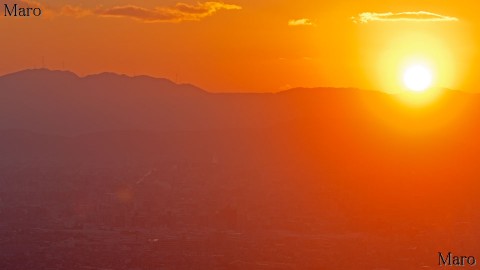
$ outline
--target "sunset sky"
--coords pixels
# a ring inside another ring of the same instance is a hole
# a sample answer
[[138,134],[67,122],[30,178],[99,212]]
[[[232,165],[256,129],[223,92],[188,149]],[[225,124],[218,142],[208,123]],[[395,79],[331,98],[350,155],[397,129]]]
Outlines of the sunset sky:
[[46,67],[52,69],[68,69],[80,75],[109,71],[131,75],[143,74],[191,83],[210,91],[243,91],[270,92],[295,87],[329,86],[389,90],[397,87],[402,68],[410,62],[421,61],[426,63],[434,70],[435,84],[442,87],[471,90],[480,83],[476,74],[479,69],[480,57],[477,47],[480,41],[480,22],[476,1],[468,0],[447,1],[435,0],[398,1],[372,0],[361,1],[349,0],[322,1],[302,0],[227,0],[223,2],[210,1],[170,0],[150,1],[108,0],[100,2],[91,0],[79,1],[42,0],[38,2],[29,2],[31,6],[40,5],[44,11],[42,18],[19,18],[3,17],[3,8],[0,23],[2,45],[1,74],[28,68],[41,67],[43,58]]

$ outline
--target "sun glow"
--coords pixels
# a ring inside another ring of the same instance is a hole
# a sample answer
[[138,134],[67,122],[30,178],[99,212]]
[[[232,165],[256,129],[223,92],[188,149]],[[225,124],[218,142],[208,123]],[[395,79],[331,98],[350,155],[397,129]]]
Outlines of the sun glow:
[[404,60],[402,65],[397,69],[397,81],[399,89],[398,93],[401,100],[406,103],[415,106],[424,106],[431,103],[441,95],[443,91],[438,80],[438,74],[441,61],[435,61],[417,54],[416,56],[408,57]]
[[403,91],[400,91],[399,96],[403,101],[411,105],[418,106],[423,106],[438,98],[443,91],[438,85],[436,81],[436,71],[438,70],[427,61],[421,61],[417,60],[415,61],[411,61],[403,67],[400,72],[401,76],[401,81],[403,84]]
[[[465,57],[468,49],[464,52],[459,52],[455,50],[456,39],[447,39],[443,32],[427,31],[427,29],[415,29],[401,25],[396,26],[389,24],[376,26],[372,29],[367,29],[366,34],[369,40],[375,40],[376,44],[371,42],[364,44],[366,50],[372,48],[376,50],[364,56],[366,76],[370,81],[372,88],[394,94],[412,94],[412,99],[423,99],[419,96],[432,96],[440,88],[458,89],[464,83],[466,63]],[[459,40],[468,44],[467,40],[458,34]],[[378,32],[382,33],[382,38],[379,37]]]
[[410,90],[416,92],[422,92],[428,89],[432,85],[433,79],[433,75],[431,70],[425,65],[418,64],[414,65],[408,67],[405,71],[403,75],[403,82],[406,87]]

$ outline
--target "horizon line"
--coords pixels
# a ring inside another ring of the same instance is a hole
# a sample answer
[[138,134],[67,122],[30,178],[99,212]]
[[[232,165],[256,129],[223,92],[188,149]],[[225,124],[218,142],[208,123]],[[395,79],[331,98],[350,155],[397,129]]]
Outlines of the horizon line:
[[[132,79],[141,78],[148,78],[156,80],[166,80],[173,84],[180,86],[193,86],[205,92],[213,94],[278,94],[294,90],[309,90],[330,89],[358,91],[378,92],[390,95],[395,95],[400,93],[398,92],[390,92],[383,90],[371,89],[349,86],[316,86],[312,87],[300,86],[273,91],[255,92],[249,92],[235,91],[231,92],[223,91],[218,91],[214,92],[198,86],[192,83],[180,83],[168,78],[143,74],[139,75],[132,75],[110,71],[105,71],[96,73],[92,73],[84,75],[83,76],[71,70],[63,69],[52,69],[45,67],[41,67],[39,68],[27,68],[5,73],[0,75],[0,78],[28,71],[39,71],[58,72],[69,73],[80,79],[96,76],[105,75],[114,75],[120,77],[124,77]],[[455,91],[463,93],[479,94],[477,92],[455,89],[444,87],[434,87],[437,89],[448,91]]]

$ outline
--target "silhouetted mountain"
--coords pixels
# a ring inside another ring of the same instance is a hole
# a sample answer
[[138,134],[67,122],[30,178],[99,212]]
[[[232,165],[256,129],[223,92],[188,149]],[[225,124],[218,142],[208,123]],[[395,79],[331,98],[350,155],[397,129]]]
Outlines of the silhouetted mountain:
[[156,79],[144,76],[130,78],[125,76],[106,73],[81,78],[69,72],[42,70],[27,70],[0,77],[1,114],[0,125],[2,129],[22,129],[53,134],[76,134],[104,130],[138,128],[162,129],[171,125],[175,126],[175,119],[170,119],[172,114],[177,114],[178,118],[186,117],[193,113],[188,107],[192,100],[199,99],[206,94],[203,90],[190,85],[178,85],[164,79]]
[[[397,152],[407,151],[413,142],[421,150],[445,139],[461,142],[460,136],[470,136],[476,129],[474,118],[477,112],[478,96],[449,91],[427,107],[412,107],[404,104],[394,96],[380,92],[355,89],[313,88],[298,88],[276,93],[210,93],[189,84],[176,84],[168,80],[143,76],[131,77],[109,73],[104,73],[81,78],[70,72],[40,69],[22,71],[0,77],[0,131],[3,159],[13,163],[17,158],[29,164],[91,163],[101,167],[108,163],[120,165],[128,161],[139,164],[163,160],[211,161],[213,155],[219,155],[224,159],[241,163],[319,163],[335,167],[352,166],[353,163],[374,162],[384,154],[388,159]],[[452,147],[452,142],[438,148]],[[449,130],[440,128],[447,125]],[[469,140],[470,145],[477,140]],[[476,149],[476,144],[470,147]]]
[[[406,105],[392,95],[379,92],[354,89],[317,88],[311,89],[299,88],[276,93],[209,93],[194,86],[143,76],[134,77],[105,73],[81,78],[70,72],[42,70],[22,71],[0,77],[0,131],[2,151],[0,157],[7,164],[28,164],[32,166],[122,166],[126,164],[150,164],[169,161],[210,162],[214,156],[226,163],[271,166],[319,166],[347,177],[385,171],[389,168],[416,168],[427,171],[439,167],[444,169],[451,156],[467,156],[480,149],[476,139],[478,107],[479,101],[477,95],[448,91],[429,106],[417,107]],[[473,160],[466,159],[462,165],[469,170]],[[439,153],[430,159],[422,160],[432,152]],[[374,170],[364,170],[373,164],[377,164]]]
[[[20,129],[49,134],[71,135],[102,131],[131,129],[164,131],[169,130],[182,130],[266,127],[315,113],[327,117],[345,116],[352,111],[350,107],[357,105],[355,100],[361,91],[352,89],[296,89],[275,94],[218,94],[208,93],[194,86],[186,84],[176,84],[168,80],[144,76],[130,77],[108,73],[93,75],[81,78],[69,72],[40,69],[22,71],[0,77],[0,129]],[[335,110],[342,115],[323,114],[330,110]]]
[[[280,162],[274,160],[285,156],[280,151],[291,151],[281,147],[291,139],[301,142],[303,138],[289,137],[298,128],[321,127],[325,129],[322,136],[324,140],[343,137],[337,131],[356,123],[361,104],[357,98],[365,93],[381,99],[389,98],[383,94],[352,89],[294,89],[274,94],[208,93],[194,86],[183,84],[179,85],[165,79],[158,79],[145,76],[131,77],[109,73],[104,73],[81,78],[70,72],[40,69],[22,71],[0,77],[0,130],[5,130],[2,141],[4,164],[28,164],[32,166],[52,166],[88,164],[92,166],[121,165],[130,162],[141,164],[163,160],[211,161],[213,155],[220,155],[222,159],[239,163],[265,161]],[[271,151],[280,153],[273,156]]]

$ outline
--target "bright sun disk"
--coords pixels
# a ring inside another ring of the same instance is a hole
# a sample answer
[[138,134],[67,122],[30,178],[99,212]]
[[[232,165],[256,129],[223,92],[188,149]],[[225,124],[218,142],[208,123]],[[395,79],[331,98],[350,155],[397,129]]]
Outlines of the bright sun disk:
[[410,90],[416,92],[422,92],[429,88],[432,84],[433,77],[432,72],[429,68],[423,65],[416,64],[411,66],[406,69],[403,75],[403,82],[406,87]]

